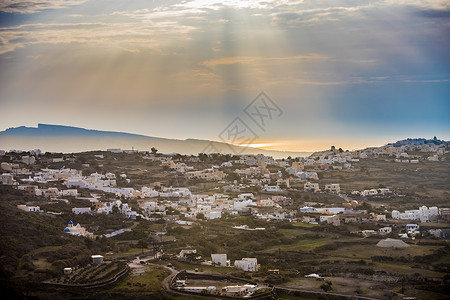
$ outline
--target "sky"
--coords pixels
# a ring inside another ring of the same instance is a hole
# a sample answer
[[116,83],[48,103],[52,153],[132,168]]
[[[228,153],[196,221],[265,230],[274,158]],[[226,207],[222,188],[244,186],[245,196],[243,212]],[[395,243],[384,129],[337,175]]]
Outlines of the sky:
[[183,139],[192,138],[231,142],[229,131],[243,129],[252,134],[251,139],[234,140],[235,144],[246,144],[273,150],[310,151],[327,149],[332,145],[349,150],[381,145],[410,137],[450,139],[450,2],[438,0],[420,1],[412,0],[334,1],[308,0],[188,0],[182,1],[64,0],[0,0],[0,130],[20,126],[35,126],[39,123],[66,125],[102,130],[127,132],[159,137]]

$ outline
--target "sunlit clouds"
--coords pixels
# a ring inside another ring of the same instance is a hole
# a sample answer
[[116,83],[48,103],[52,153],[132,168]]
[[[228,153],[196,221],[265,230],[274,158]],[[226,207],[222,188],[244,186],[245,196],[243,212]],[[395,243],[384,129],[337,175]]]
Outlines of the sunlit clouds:
[[23,14],[28,13],[35,13],[43,10],[50,9],[55,9],[67,7],[74,5],[79,5],[89,0],[24,0],[26,1],[20,0],[2,0],[0,3],[0,11],[11,13],[19,13]]
[[13,126],[34,125],[39,122],[121,131],[173,138],[193,138],[218,140],[217,134],[246,107],[259,92],[265,91],[286,113],[264,131],[256,132],[259,138],[249,146],[286,150],[316,150],[339,139],[347,149],[371,144],[371,140],[383,143],[391,139],[417,136],[449,138],[450,126],[449,114],[450,48],[450,7],[448,1],[334,1],[240,0],[210,1],[202,0],[180,1],[75,1],[0,1],[0,130]]

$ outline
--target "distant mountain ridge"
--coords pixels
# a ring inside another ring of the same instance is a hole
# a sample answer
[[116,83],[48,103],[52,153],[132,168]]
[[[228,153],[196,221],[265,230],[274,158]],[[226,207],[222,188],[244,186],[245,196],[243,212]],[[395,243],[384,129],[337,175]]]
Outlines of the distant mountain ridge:
[[[113,135],[115,136],[122,135],[125,137],[147,137],[147,136],[136,134],[121,132],[107,131],[103,131],[91,129],[61,125],[55,125],[43,124],[39,123],[37,127],[28,127],[24,126],[9,128],[2,132],[0,132],[0,135],[21,135],[40,134],[53,135],[57,136],[64,135],[68,136],[73,135],[86,135],[90,136],[98,134],[107,135]],[[165,139],[163,138],[150,137],[156,139]]]
[[122,132],[105,131],[60,125],[38,124],[38,127],[28,127],[24,126],[9,128],[0,132],[0,149],[7,150],[15,149],[24,150],[29,150],[38,148],[44,151],[55,152],[62,152],[66,153],[99,150],[105,150],[109,148],[114,148],[144,150],[149,151],[153,146],[160,152],[164,153],[197,154],[203,152],[209,153],[214,152],[237,154],[262,154],[272,156],[279,158],[290,156],[295,157],[308,155],[312,152],[294,152],[274,151],[255,148],[237,146],[225,143],[206,140],[192,139],[181,140],[147,136]]

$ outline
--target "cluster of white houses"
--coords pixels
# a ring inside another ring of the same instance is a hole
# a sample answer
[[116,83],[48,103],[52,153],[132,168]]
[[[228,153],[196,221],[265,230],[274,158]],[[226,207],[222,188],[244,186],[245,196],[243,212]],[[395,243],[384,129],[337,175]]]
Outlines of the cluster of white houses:
[[[340,191],[340,186],[338,183],[334,183],[332,184],[326,184],[324,187],[324,191],[328,191],[329,192],[339,194],[341,190]],[[315,183],[307,182],[304,185],[304,190],[307,191],[319,192],[320,190],[319,183]]]
[[[163,187],[159,189],[148,187],[133,188],[117,187],[117,177],[127,179],[126,174],[117,175],[113,173],[100,174],[96,172],[84,177],[81,170],[64,168],[58,169],[46,168],[34,173],[20,166],[35,164],[38,153],[24,156],[12,163],[1,162],[1,169],[6,172],[0,175],[1,184],[12,185],[33,195],[42,196],[53,199],[60,197],[78,197],[80,188],[115,194],[117,200],[103,202],[96,199],[90,199],[90,207],[76,207],[71,210],[74,214],[93,213],[111,214],[116,211],[132,219],[138,216],[144,218],[165,217],[168,211],[178,211],[180,215],[189,218],[201,217],[210,220],[220,218],[226,213],[232,214],[249,213],[258,218],[268,220],[293,220],[298,211],[290,210],[293,200],[279,193],[287,190],[290,186],[289,176],[293,176],[295,182],[302,182],[305,191],[320,192],[319,182],[309,182],[319,179],[317,171],[330,168],[352,169],[353,163],[372,155],[393,155],[397,159],[417,160],[416,156],[409,154],[415,151],[431,153],[427,160],[438,160],[445,153],[444,146],[426,143],[406,143],[399,146],[392,145],[376,148],[369,148],[359,151],[347,152],[334,149],[316,153],[307,158],[298,158],[290,163],[286,161],[278,161],[263,155],[241,155],[238,160],[224,162],[220,165],[213,165],[209,168],[197,170],[183,162],[173,160],[172,156],[159,156],[151,155],[143,158],[155,161],[160,161],[169,171],[183,173],[186,178],[191,180],[222,181],[226,176],[226,169],[238,164],[241,168],[234,171],[242,179],[246,179],[250,185],[239,185],[235,182],[226,182],[223,191],[230,191],[238,194],[234,197],[219,193],[204,195],[193,194],[187,187]],[[337,226],[343,223],[357,222],[359,212],[345,207],[314,208],[309,206],[300,208],[301,213],[320,213],[316,216],[305,214],[301,215],[302,221],[312,223],[325,223]],[[396,210],[391,211],[393,219],[427,222],[435,220],[439,216],[444,219],[450,219],[450,209],[423,206],[416,210],[408,210],[402,213]],[[375,188],[361,191],[352,191],[351,195],[366,196],[384,195],[392,191],[387,188]],[[257,200],[253,193],[240,192],[251,185],[263,188],[270,195]],[[341,194],[341,187],[339,183],[328,183],[322,188],[325,192],[346,196]],[[253,269],[253,259],[243,259],[235,262],[235,267],[246,269]],[[123,203],[124,199],[138,199],[139,211],[133,210],[127,203]],[[30,212],[40,212],[40,206],[18,205],[19,209]],[[70,234],[85,233],[82,228],[71,225],[66,228]],[[386,221],[386,215],[371,215],[370,220],[382,222]],[[47,187],[56,181],[65,183],[66,189]],[[271,172],[269,166],[283,167],[286,172]],[[393,229],[387,226],[377,229],[381,233],[389,233]],[[199,162],[199,157],[188,157],[185,161]],[[62,162],[64,158],[54,158],[53,162]],[[122,150],[110,149],[115,153]],[[104,158],[100,153],[96,158]]]
[[[257,258],[243,258],[240,260],[235,260],[234,264],[234,268],[245,271],[250,272],[254,272],[258,271],[260,266],[257,262]],[[211,254],[211,263],[213,266],[222,267],[230,267],[231,265],[230,260],[227,259],[227,254]]]
[[403,213],[397,210],[393,210],[392,213],[392,219],[411,220],[417,220],[423,223],[437,218],[439,214],[439,210],[438,207],[431,207],[429,208],[425,206],[422,206],[418,208],[420,209],[414,210],[407,210]]
[[[234,268],[248,272],[255,272],[259,270],[260,266],[257,262],[257,258],[242,258],[242,259],[234,261]],[[217,267],[231,267],[231,261],[227,257],[227,253],[217,254],[211,254],[211,261],[203,261],[202,264],[207,265],[211,265]],[[197,256],[197,251],[194,249],[184,249],[180,251],[178,258],[181,260],[187,260],[191,256]],[[199,255],[196,259],[202,259]]]

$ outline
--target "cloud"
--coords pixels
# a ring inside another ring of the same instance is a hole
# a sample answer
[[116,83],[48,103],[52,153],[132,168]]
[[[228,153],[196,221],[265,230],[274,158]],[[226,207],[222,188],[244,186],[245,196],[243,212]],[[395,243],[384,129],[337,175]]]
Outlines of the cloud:
[[190,1],[186,1],[182,3],[173,5],[175,7],[179,7],[188,9],[217,10],[226,7],[237,9],[272,9],[280,7],[284,7],[293,6],[303,3],[303,0],[243,0],[223,0],[219,1],[209,0],[194,0]]
[[62,8],[75,5],[79,5],[84,3],[89,0],[17,0],[19,1],[13,0],[2,0],[0,3],[0,11],[11,13],[27,13],[29,14],[38,12],[43,10],[50,9],[55,9]]
[[[291,0],[223,0],[219,1],[211,0],[193,0],[189,1],[184,1],[170,5],[161,5],[153,9],[144,8],[132,11],[117,11],[112,14],[115,15],[119,15],[142,20],[149,20],[163,18],[175,18],[186,17],[210,14],[212,12],[227,8],[241,10],[245,9],[256,10],[264,10],[283,9],[301,4],[304,0],[299,0],[295,1]],[[219,19],[220,23],[229,22],[229,20],[223,19]]]
[[166,21],[167,22],[155,22],[144,24],[133,22],[104,22],[60,23],[45,23],[25,24],[17,26],[0,28],[0,54],[7,53],[26,46],[40,44],[51,44],[49,45],[62,44],[79,43],[89,47],[102,46],[111,46],[129,49],[144,48],[156,51],[161,51],[160,47],[163,39],[175,38],[178,39],[189,39],[188,35],[195,27]]
[[353,6],[349,7],[341,6],[323,7],[308,9],[307,8],[292,10],[285,12],[278,12],[272,14],[274,22],[284,24],[305,23],[309,23],[331,21],[339,21],[343,17],[347,17],[355,15],[358,12],[362,10],[373,8],[373,5],[363,5],[359,6]]
[[313,54],[309,55],[298,55],[294,56],[272,57],[264,57],[248,56],[230,57],[226,57],[204,61],[202,65],[209,67],[215,67],[219,65],[243,64],[252,65],[268,65],[273,64],[288,63],[290,64],[305,61],[319,61],[328,60],[329,57],[318,54]]
[[450,9],[446,10],[432,9],[422,9],[424,10],[420,10],[417,12],[416,13],[420,16],[427,18],[447,19],[449,19],[450,17]]
[[402,7],[408,6],[421,7],[419,8],[438,10],[449,10],[450,8],[450,2],[447,0],[385,0],[380,2],[387,5],[398,6],[404,6]]

